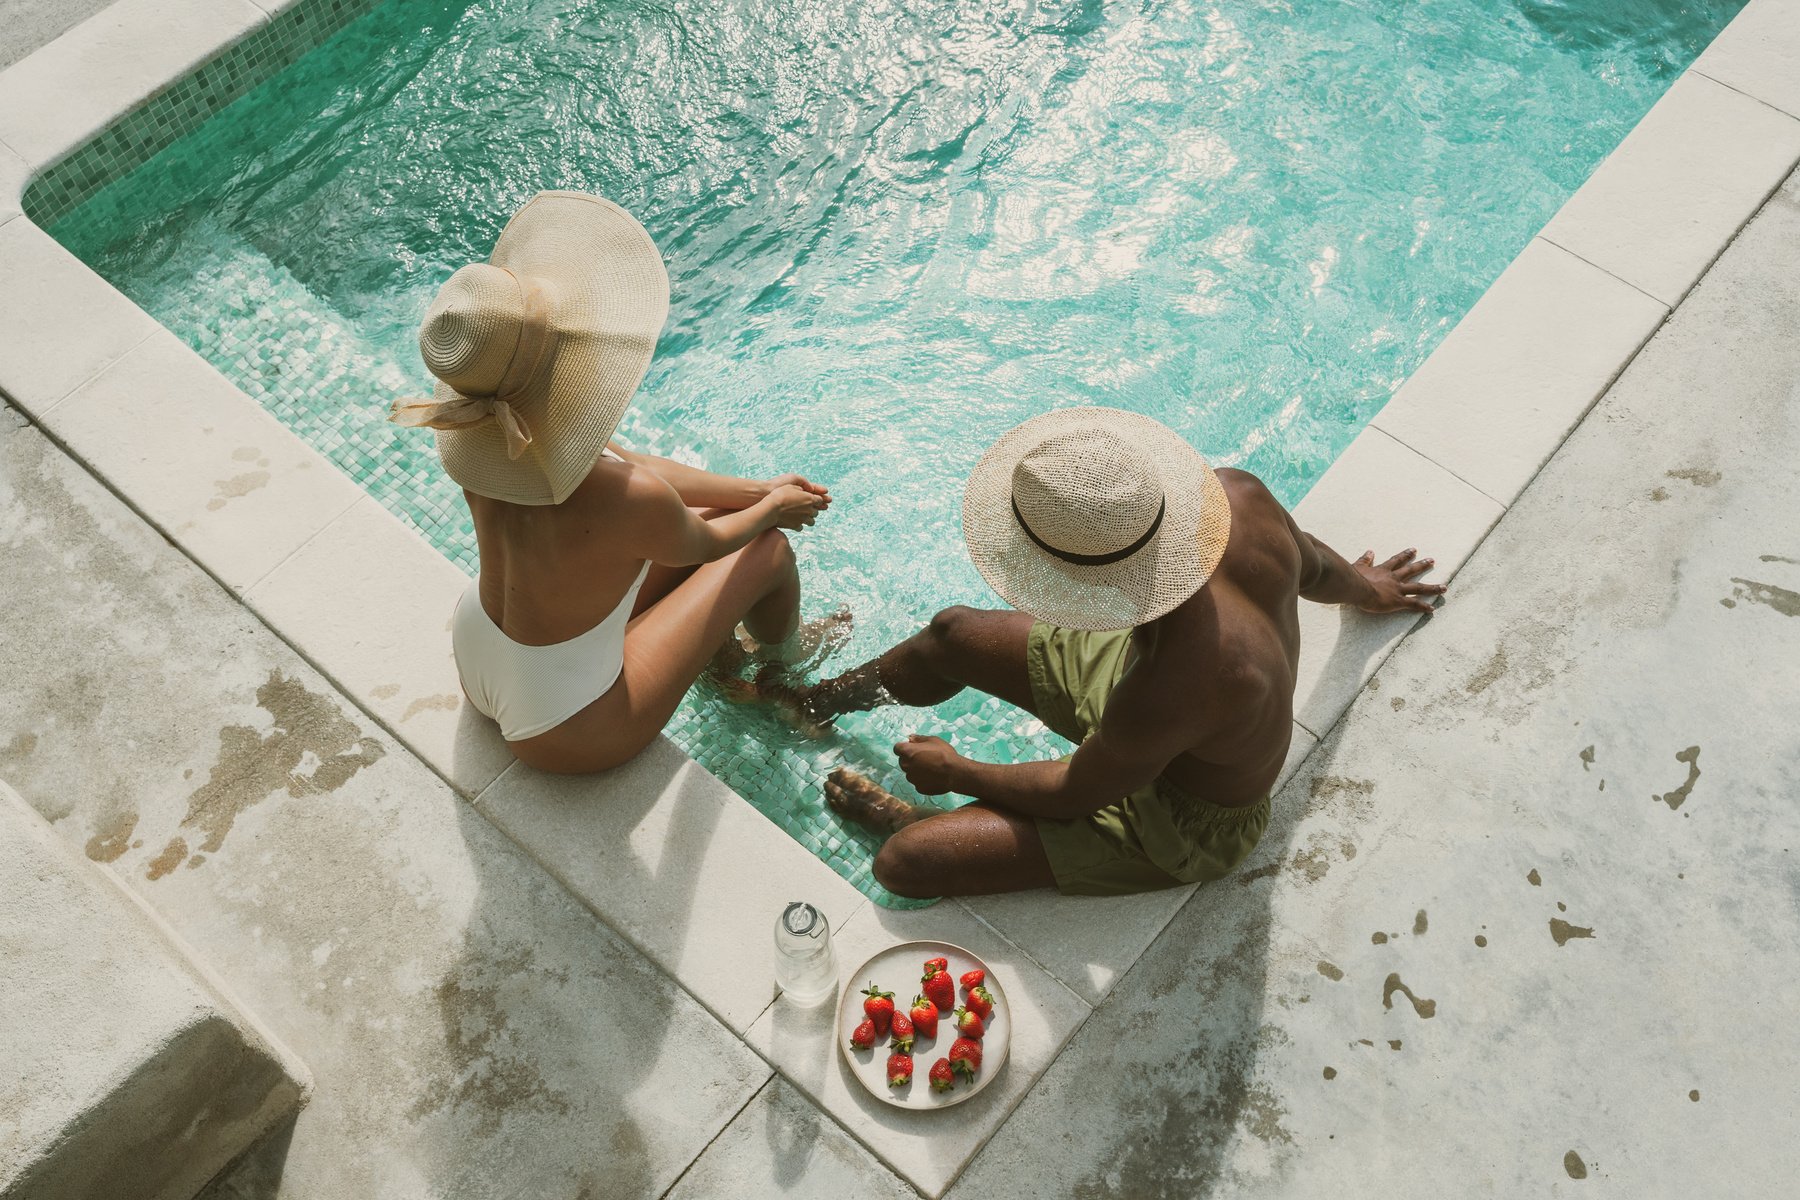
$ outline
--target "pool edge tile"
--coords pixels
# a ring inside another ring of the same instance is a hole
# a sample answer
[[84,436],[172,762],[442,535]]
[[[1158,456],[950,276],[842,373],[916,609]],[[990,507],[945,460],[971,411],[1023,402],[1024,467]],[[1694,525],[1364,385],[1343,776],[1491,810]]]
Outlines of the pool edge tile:
[[1690,70],[1800,119],[1800,0],[1750,0],[1692,64]]
[[[1373,425],[1357,437],[1293,511],[1297,524],[1352,561],[1365,550],[1373,550],[1378,562],[1409,546],[1437,562],[1427,581],[1448,581],[1505,512],[1500,503]],[[1294,721],[1322,740],[1397,642],[1426,617],[1396,614],[1370,616],[1354,610],[1299,601],[1301,649],[1294,704]],[[1391,501],[1396,492],[1408,498],[1403,506]],[[1454,587],[1446,601],[1454,603]]]
[[1509,505],[1668,315],[1668,307],[1637,288],[1544,239],[1534,238],[1370,422],[1500,503]]
[[1679,77],[1624,139],[1542,229],[1539,236],[1644,291],[1671,307],[1678,303],[1754,212],[1800,162],[1800,120],[1691,70]]
[[679,983],[733,1031],[743,1036],[775,1000],[773,930],[781,909],[793,899],[813,902],[838,932],[871,902],[850,884],[670,741],[661,735],[643,752],[619,769],[586,776],[554,776],[519,766],[482,792],[477,808],[591,909]]
[[464,699],[450,647],[449,626],[454,604],[469,581],[452,563],[365,493],[318,533],[243,593],[244,603],[414,753],[467,797],[475,797],[514,761],[495,727]]
[[0,278],[32,280],[32,288],[0,289],[0,327],[9,335],[0,341],[0,387],[32,417],[40,420],[68,395],[163,327],[27,217],[19,216],[0,223]]
[[[1195,885],[1124,897],[1063,896],[1049,890],[963,898],[957,902],[970,914],[1025,953],[1039,967],[1093,1007],[1102,1004],[1195,890]],[[1303,726],[1294,721],[1288,754],[1270,794],[1276,794],[1299,768],[1319,740]]]
[[[945,1113],[913,1114],[876,1101],[849,1077],[839,1054],[834,1000],[803,1009],[778,1002],[770,1006],[745,1035],[746,1042],[821,1109],[832,1114],[881,1161],[928,1196],[937,1197],[948,1189],[998,1130],[1059,1055],[1093,1009],[1009,941],[963,909],[939,907],[916,911],[892,910],[869,904],[845,925],[838,942],[840,987],[851,983],[853,971],[880,949],[906,940],[929,939],[961,944],[981,957],[1001,980],[1013,1009],[1015,1027],[1005,1074],[978,1097]],[[949,1042],[942,1028],[923,1065],[915,1054],[915,1086],[931,1060],[948,1049]]]
[[204,61],[267,22],[270,15],[249,0],[119,0],[0,73],[0,138],[37,170],[53,164]]
[[[236,387],[168,331],[159,329],[52,406],[40,419],[43,427],[199,564],[233,591],[241,592],[268,573],[356,503],[364,493],[278,421],[255,405],[246,405]],[[167,467],[178,458],[194,471],[171,472]]]

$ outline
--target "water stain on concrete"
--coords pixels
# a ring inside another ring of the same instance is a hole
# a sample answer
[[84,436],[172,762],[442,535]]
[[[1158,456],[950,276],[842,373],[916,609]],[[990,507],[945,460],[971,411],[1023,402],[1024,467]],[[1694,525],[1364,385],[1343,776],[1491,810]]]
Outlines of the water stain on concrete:
[[1527,879],[1532,886],[1541,886],[1542,881],[1538,869],[1534,868],[1528,872]]
[[1341,981],[1345,973],[1331,962],[1320,960],[1316,966],[1318,973],[1334,981]]
[[1396,991],[1404,994],[1411,1003],[1417,1015],[1428,1020],[1436,1015],[1436,1000],[1418,998],[1407,985],[1403,983],[1397,972],[1389,975],[1384,983],[1383,994],[1383,1005],[1385,1010],[1391,1010],[1393,1006],[1392,997]]
[[1401,697],[1396,696],[1390,700],[1391,708],[1395,711],[1403,710],[1406,706],[1406,701]]
[[1293,861],[1294,869],[1305,877],[1308,882],[1317,882],[1328,873],[1330,866],[1329,854],[1315,846],[1296,853]]
[[1323,1078],[1328,1081],[1335,1079],[1337,1072],[1334,1067],[1329,1066],[1323,1067]]
[[1277,873],[1282,869],[1283,863],[1281,858],[1262,866],[1241,872],[1237,877],[1240,886],[1247,886],[1260,879],[1268,877]]
[[1766,563],[1780,563],[1792,565],[1800,565],[1800,560],[1779,555],[1773,554],[1763,554],[1759,556],[1759,561]]
[[234,451],[232,456],[235,461],[253,461],[260,457],[260,451],[254,447],[241,447]]
[[1401,1039],[1389,1039],[1387,1043],[1391,1051],[1398,1051],[1402,1049],[1403,1043]]
[[1364,1038],[1362,1039],[1358,1039],[1357,1044],[1365,1046],[1373,1047],[1374,1043],[1371,1039]]
[[1575,1150],[1571,1149],[1564,1155],[1564,1164],[1565,1170],[1570,1178],[1578,1180],[1587,1178],[1587,1167]]
[[139,816],[132,811],[122,811],[104,818],[96,827],[94,835],[87,841],[85,851],[88,857],[95,862],[107,863],[114,862],[128,850]]
[[1426,910],[1421,909],[1416,914],[1412,932],[1415,936],[1426,934],[1428,927],[1428,920]]
[[1551,918],[1549,923],[1552,936],[1558,946],[1564,946],[1571,939],[1590,939],[1594,937],[1593,928],[1576,926],[1560,918]]
[[1678,810],[1688,798],[1701,773],[1697,763],[1700,747],[1697,745],[1689,747],[1675,755],[1676,760],[1688,766],[1688,777],[1679,787],[1670,792],[1652,797],[1666,804],[1672,811]]
[[1312,811],[1331,801],[1341,801],[1353,818],[1365,819],[1374,816],[1373,799],[1374,781],[1333,775],[1321,775],[1314,778],[1310,785],[1310,803],[1307,811]]
[[413,700],[400,719],[403,723],[419,713],[427,710],[448,711],[455,711],[460,705],[459,697],[454,694],[440,694]]
[[38,738],[35,733],[27,731],[15,735],[4,747],[0,747],[0,761],[15,762],[28,756],[37,748]]
[[1709,468],[1687,467],[1670,470],[1665,472],[1666,477],[1690,483],[1698,487],[1711,488],[1721,481],[1723,475],[1718,470]]
[[1559,901],[1557,903],[1557,907],[1559,911],[1566,912],[1567,908],[1566,903]]
[[259,470],[240,474],[226,480],[215,481],[216,496],[206,506],[209,511],[216,511],[223,508],[229,500],[241,497],[266,486],[271,478],[267,470]]
[[1371,942],[1378,945],[1387,943],[1389,939],[1387,933],[1377,931],[1371,935]]
[[531,984],[567,981],[564,973],[538,970],[529,947],[494,957],[469,957],[451,968],[435,987],[435,998],[445,1030],[449,1064],[425,1088],[409,1114],[417,1118],[448,1110],[473,1109],[476,1137],[492,1137],[506,1117],[524,1112],[566,1115],[572,1110],[568,1098],[548,1085],[534,1056],[523,1051],[511,1028],[510,1015],[500,993],[504,984],[535,976]]
[[172,839],[162,852],[149,862],[147,869],[147,879],[157,880],[174,870],[187,857],[188,848],[184,839],[177,837]]
[[[294,798],[331,793],[386,754],[378,740],[363,736],[328,695],[309,691],[304,684],[275,670],[256,692],[257,702],[272,717],[272,727],[266,735],[247,725],[227,726],[219,731],[220,751],[205,783],[191,794],[180,828],[204,832],[199,850],[217,852],[240,814],[282,790]],[[176,837],[152,865],[152,880],[173,869],[186,854],[186,841]]]
[[1731,577],[1731,582],[1737,586],[1733,590],[1733,597],[1737,600],[1769,607],[1785,616],[1800,616],[1800,592],[1761,582],[1738,577]]
[[1474,944],[1479,948],[1485,948],[1489,942],[1484,935],[1476,935],[1474,938]]
[[1658,486],[1649,493],[1649,498],[1654,502],[1662,502],[1667,500],[1670,494],[1665,487]]
[[1697,1089],[1689,1091],[1688,1098],[1693,1102],[1698,1102],[1700,1098],[1700,1093]]
[[1508,670],[1508,660],[1504,648],[1495,651],[1491,658],[1464,683],[1464,691],[1470,695],[1479,695],[1495,683]]
[[1729,598],[1722,598],[1718,601],[1720,605],[1729,609],[1734,609],[1736,606],[1736,600]]
[[390,683],[377,686],[372,690],[371,695],[375,700],[385,700],[396,696],[401,690],[399,684]]
[[1595,760],[1596,745],[1590,745],[1578,753],[1583,766],[1584,772],[1589,771]]

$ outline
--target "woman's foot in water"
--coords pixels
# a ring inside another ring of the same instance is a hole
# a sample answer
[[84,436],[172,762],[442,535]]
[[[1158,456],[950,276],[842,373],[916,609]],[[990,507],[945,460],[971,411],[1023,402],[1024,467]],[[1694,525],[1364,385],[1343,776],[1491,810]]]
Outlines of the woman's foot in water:
[[848,607],[841,607],[831,614],[800,625],[792,635],[781,643],[766,645],[758,642],[740,627],[738,642],[745,656],[752,661],[777,664],[798,672],[814,667],[845,644],[852,632],[853,616]]
[[904,801],[881,788],[868,778],[841,766],[830,773],[823,784],[826,801],[833,811],[874,831],[890,835],[930,815],[932,811]]

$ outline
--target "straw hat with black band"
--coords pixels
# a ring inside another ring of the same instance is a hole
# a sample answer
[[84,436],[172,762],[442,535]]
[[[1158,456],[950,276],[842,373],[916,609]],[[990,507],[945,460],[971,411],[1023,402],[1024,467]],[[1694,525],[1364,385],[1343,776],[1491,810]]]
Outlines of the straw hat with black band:
[[1224,553],[1230,535],[1231,509],[1222,485],[1207,461],[1177,434],[1151,418],[1111,408],[1075,407],[1044,413],[1010,430],[980,459],[966,486],[963,515],[965,541],[976,567],[994,590],[1016,608],[1050,624],[1088,631],[1125,629],[1153,621],[1190,598],[1207,582]]
[[561,504],[580,486],[607,445],[649,364],[668,309],[668,278],[660,255],[644,228],[619,206],[594,195],[562,191],[540,193],[518,211],[500,235],[488,262],[462,267],[445,283],[425,316],[420,335],[421,355],[438,382],[433,398],[395,401],[390,420],[437,430],[437,447],[446,470],[464,488],[479,495],[523,505]]

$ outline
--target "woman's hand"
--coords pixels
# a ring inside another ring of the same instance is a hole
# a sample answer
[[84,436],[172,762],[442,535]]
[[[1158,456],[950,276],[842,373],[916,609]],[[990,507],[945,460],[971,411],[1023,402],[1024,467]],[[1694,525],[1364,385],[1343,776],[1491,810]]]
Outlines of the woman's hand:
[[818,506],[822,509],[829,506],[831,498],[827,488],[811,482],[799,474],[787,473],[764,482],[765,495],[773,494],[777,489],[786,486],[797,487],[814,495],[823,502]]
[[782,484],[772,489],[764,501],[770,508],[770,519],[775,527],[791,530],[798,530],[812,525],[818,514],[829,504],[829,499],[796,484]]

